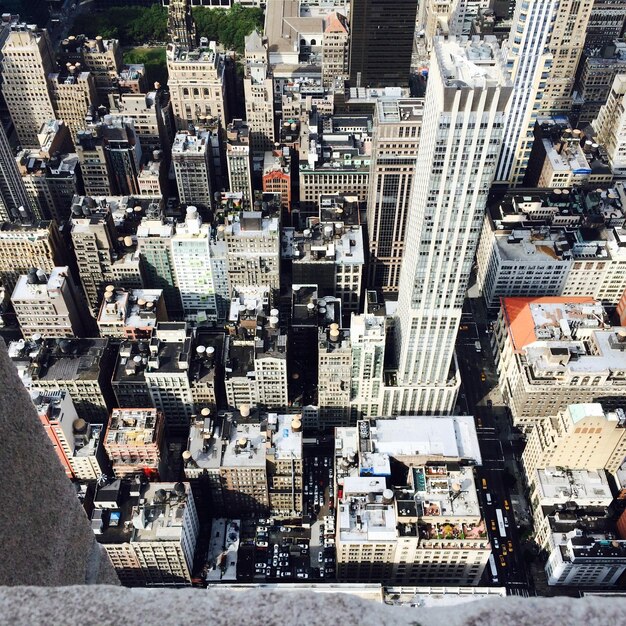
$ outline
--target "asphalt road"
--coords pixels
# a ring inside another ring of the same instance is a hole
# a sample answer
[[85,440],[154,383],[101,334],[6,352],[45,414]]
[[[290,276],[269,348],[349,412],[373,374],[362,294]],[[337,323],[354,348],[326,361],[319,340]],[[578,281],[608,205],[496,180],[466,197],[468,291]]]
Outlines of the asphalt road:
[[[480,310],[473,312],[473,323],[467,315],[462,323],[457,343],[457,354],[463,383],[460,398],[460,409],[475,417],[483,464],[476,472],[477,486],[497,569],[497,580],[493,578],[493,584],[505,586],[509,593],[527,595],[529,589],[525,562],[520,545],[516,522],[514,518],[510,494],[505,482],[505,467],[507,462],[511,462],[516,451],[511,442],[511,433],[507,407],[503,405],[497,386],[497,376],[490,346],[491,336],[488,323]],[[502,512],[504,525],[503,534],[499,527],[496,512],[499,508]],[[481,352],[477,351],[475,344],[478,335],[481,345]]]

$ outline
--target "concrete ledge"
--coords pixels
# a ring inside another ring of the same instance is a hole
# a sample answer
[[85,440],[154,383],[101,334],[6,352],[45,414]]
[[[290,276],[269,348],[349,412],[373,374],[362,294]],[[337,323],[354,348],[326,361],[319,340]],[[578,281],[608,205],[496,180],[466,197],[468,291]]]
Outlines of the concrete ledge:
[[20,587],[0,587],[0,622],[14,625],[61,624],[67,626],[99,626],[103,624],[123,624],[127,626],[142,626],[146,623],[225,626],[244,624],[248,626],[290,626],[352,624],[363,626],[441,626],[488,626],[544,624],[550,626],[623,624],[626,611],[626,600],[603,597],[531,599],[514,597],[472,602],[447,608],[429,609],[394,607],[374,603],[345,594],[322,594],[300,591],[283,594],[279,591],[255,590],[240,591],[213,589],[207,590],[127,589],[111,586],[74,586],[58,588]]
[[42,425],[28,394],[8,356],[4,342],[0,339],[0,484],[4,498],[0,510],[0,585],[15,585],[114,584],[119,581],[106,553],[96,541],[86,515]]

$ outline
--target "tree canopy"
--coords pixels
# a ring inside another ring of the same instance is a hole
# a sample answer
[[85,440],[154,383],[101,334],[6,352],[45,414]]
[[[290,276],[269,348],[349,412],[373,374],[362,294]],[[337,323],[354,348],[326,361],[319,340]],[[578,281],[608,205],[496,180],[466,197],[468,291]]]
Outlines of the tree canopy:
[[[78,16],[72,30],[76,33],[82,33],[90,37],[100,35],[106,38],[117,38],[123,46],[139,46],[154,42],[165,42],[167,38],[167,9],[156,3],[148,8],[133,6],[112,6],[105,12],[94,12]],[[235,3],[229,10],[193,7],[193,15],[198,35],[218,42],[226,49],[244,53],[244,37],[256,29],[262,30],[264,17],[262,9],[245,7]]]
[[235,4],[227,10],[196,7],[192,9],[198,35],[218,42],[228,50],[234,50],[241,54],[244,50],[244,38],[256,29],[262,30],[264,21],[263,11],[258,8],[244,7],[239,4]]
[[72,30],[76,33],[81,33],[91,37],[98,35],[108,38],[117,38],[123,46],[141,45],[153,42],[165,42],[167,38],[167,10],[157,3],[147,8],[138,6],[120,7],[111,7],[105,12],[93,12],[78,16]]

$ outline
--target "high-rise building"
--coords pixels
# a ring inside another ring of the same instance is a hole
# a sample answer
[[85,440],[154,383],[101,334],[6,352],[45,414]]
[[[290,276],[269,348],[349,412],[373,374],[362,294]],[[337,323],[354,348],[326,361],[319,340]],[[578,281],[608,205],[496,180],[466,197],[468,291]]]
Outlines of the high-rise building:
[[596,140],[605,146],[614,175],[621,177],[626,176],[626,74],[618,74],[613,83],[605,105],[601,107],[598,117],[592,124],[596,133]]
[[416,178],[408,220],[406,248],[399,279],[398,321],[396,327],[397,385],[387,389],[391,403],[383,413],[394,415],[409,412],[443,413],[453,408],[458,386],[458,379],[453,361],[455,344],[464,300],[484,215],[487,198],[499,154],[506,107],[512,89],[501,51],[493,37],[478,43],[453,39],[435,41],[417,162],[417,172],[425,173]]
[[189,124],[205,126],[214,119],[219,120],[222,129],[226,128],[227,118],[225,91],[225,56],[216,52],[215,42],[211,42],[208,46],[202,45],[198,48],[190,49],[173,44],[168,45],[167,55],[168,85],[176,127],[181,130],[186,130]]
[[578,72],[575,89],[575,105],[580,108],[577,114],[578,128],[583,128],[597,117],[602,106],[606,104],[613,84],[617,75],[626,73],[626,42],[617,40],[605,44],[602,48],[586,51]]
[[162,455],[164,428],[164,421],[163,414],[152,408],[117,408],[112,411],[103,440],[105,450],[111,462],[113,471],[116,478],[128,478],[136,476],[158,479],[163,470],[162,463]]
[[69,130],[73,138],[78,132],[86,127],[85,117],[90,107],[97,103],[98,98],[94,79],[90,72],[85,71],[75,65],[71,65],[62,72],[49,74],[47,78],[50,95],[56,119],[63,121]]
[[352,364],[350,402],[352,423],[364,417],[378,417],[381,413],[383,400],[384,382],[384,364],[386,340],[386,317],[382,315],[375,315],[371,314],[357,315],[352,314],[350,326],[350,337],[352,348]]
[[335,195],[356,196],[359,202],[365,204],[368,193],[371,161],[372,119],[371,115],[336,115],[325,119],[313,113],[309,123],[309,133],[302,138],[299,169],[300,199],[300,207],[303,215],[312,216],[317,215],[320,195]]
[[195,206],[188,206],[184,223],[179,223],[176,228],[176,232],[171,239],[171,254],[176,286],[180,295],[185,318],[198,321],[217,321],[219,315],[218,300],[229,296],[221,290],[217,267],[215,273],[212,260],[215,256],[210,240],[210,224],[203,224]]
[[136,230],[137,242],[139,250],[144,262],[144,274],[146,287],[152,289],[162,289],[167,310],[170,315],[175,316],[182,312],[182,306],[178,289],[176,283],[171,240],[175,232],[174,224],[160,220],[144,218]]
[[30,201],[3,126],[0,123],[0,220],[4,222],[29,222],[32,216]]
[[33,268],[25,275],[20,276],[10,298],[23,336],[27,338],[35,336],[56,338],[82,336],[84,332],[83,320],[86,314],[84,301],[80,296],[69,274],[69,267],[54,267],[49,274]]
[[524,177],[533,141],[532,131],[537,117],[540,113],[541,102],[553,61],[548,49],[552,26],[559,0],[531,0],[527,2],[517,2],[507,49],[510,60],[511,71],[514,87],[505,124],[501,156],[495,179],[520,184]]
[[97,324],[101,336],[115,337],[131,340],[150,339],[157,323],[169,321],[161,289],[151,289],[115,290],[112,285],[105,288],[103,300],[97,318]]
[[626,0],[595,0],[590,15],[586,30],[585,45],[585,50],[591,50],[600,48],[604,45],[609,44],[616,39],[623,35],[626,24]]
[[542,418],[536,421],[529,433],[522,457],[523,466],[530,483],[537,469],[555,467],[593,471],[604,469],[614,474],[621,466],[626,455],[626,416],[623,409],[607,412],[600,403],[572,404],[559,411],[555,416]]
[[417,0],[354,0],[351,5],[350,14],[350,82],[353,87],[373,87],[398,86],[408,84],[418,4]]
[[54,391],[65,390],[69,393],[79,417],[92,424],[105,424],[114,402],[114,397],[111,385],[111,378],[117,349],[106,339],[59,339],[20,340],[9,345],[9,356],[15,364],[24,386],[29,390]]
[[529,476],[534,522],[534,538],[538,547],[548,555],[545,569],[548,585],[564,585],[580,587],[605,587],[615,585],[626,569],[626,545],[613,512],[613,496],[606,472],[599,470],[588,470],[570,469],[566,466],[541,468]]
[[[79,192],[82,179],[77,155],[71,151],[71,140],[69,132],[64,123],[56,120],[51,120],[43,126],[38,135],[41,146],[37,149],[22,149],[17,155],[15,160],[30,202],[31,213],[38,219],[55,219],[59,224],[68,220],[73,197]],[[4,175],[9,175],[9,169]]]
[[163,151],[169,156],[170,148],[174,138],[174,123],[171,104],[168,91],[160,88],[148,93],[137,94],[133,93],[109,94],[109,103],[111,111],[124,117],[133,119],[135,132],[141,144],[142,152],[146,153],[154,150]]
[[253,407],[263,407],[273,410],[285,409],[288,405],[287,352],[287,335],[279,326],[278,310],[274,309],[267,314],[269,306],[269,292],[257,289],[243,289],[232,299],[227,326],[228,334],[225,340],[224,353],[224,363],[226,398],[229,408],[242,410],[242,406]]
[[2,91],[19,140],[23,148],[39,148],[37,133],[43,124],[54,118],[55,114],[49,91],[47,76],[54,71],[54,53],[47,31],[36,31],[22,24],[13,26],[2,49],[2,70],[3,80]]
[[131,198],[125,197],[94,198],[87,196],[75,196],[72,205],[72,217],[70,223],[72,241],[75,249],[80,279],[91,312],[96,317],[100,307],[100,299],[103,294],[105,286],[109,284],[127,289],[143,289],[142,260],[137,249],[136,241],[127,229],[127,209],[142,206]]
[[[575,78],[584,47],[587,27],[595,0],[559,0],[554,16],[548,44],[549,51],[552,57],[552,62],[540,105],[541,111],[545,113],[568,113],[572,106],[572,95]],[[522,48],[521,54],[525,54]]]
[[351,417],[350,404],[352,368],[352,352],[349,329],[341,329],[336,322],[327,327],[320,326],[318,338],[318,415],[319,425],[323,428],[345,426],[349,426]]
[[264,155],[262,175],[262,188],[264,192],[276,194],[280,194],[281,201],[281,205],[289,211],[291,207],[292,177],[291,166],[281,154],[271,151],[266,151]]
[[105,473],[106,465],[101,436],[103,429],[102,425],[90,424],[78,416],[70,395],[66,390],[44,392],[36,391],[31,391],[31,397],[38,415],[62,464],[68,477],[81,481],[96,481]]
[[[99,487],[94,498],[94,510],[91,517],[91,525],[97,540],[105,549],[123,585],[133,587],[178,587],[191,585],[194,555],[199,529],[199,522],[190,483],[127,483],[118,479],[111,484]],[[127,527],[130,532],[119,532]]]
[[401,264],[404,256],[404,245],[407,234],[406,229],[414,178],[416,174],[415,167],[423,114],[423,99],[399,99],[383,98],[376,101],[372,139],[372,151],[370,167],[369,188],[367,199],[367,217],[369,241],[369,268],[368,287],[390,294],[397,294]]
[[507,48],[514,87],[505,126],[502,152],[495,179],[518,185],[523,181],[533,142],[532,131],[538,114],[567,112],[571,109],[573,86],[578,64],[583,50],[585,31],[594,0],[530,0],[517,3]]
[[[450,418],[405,417],[394,419],[360,420],[355,427],[335,429],[336,478],[342,486],[336,505],[337,515],[333,530],[337,552],[337,579],[344,582],[386,580],[404,584],[428,583],[433,584],[476,584],[484,571],[491,549],[478,501],[472,465],[482,463],[472,417],[463,416]],[[393,464],[395,474],[402,472],[404,487],[393,489],[386,484]],[[442,532],[446,534],[446,541],[441,541]]]
[[245,38],[245,62],[244,91],[246,114],[246,119],[250,127],[250,143],[252,152],[262,152],[273,149],[275,140],[274,95],[272,76],[270,71],[268,45],[263,40],[259,32],[255,30]]
[[[515,189],[489,207],[483,226],[477,257],[477,284],[489,308],[497,308],[503,296],[588,296],[598,299],[606,305],[616,305],[626,287],[626,256],[618,225],[625,217],[626,191],[620,182],[607,190],[570,188],[545,190],[533,189]],[[594,221],[594,229],[588,230],[585,225]]]
[[168,38],[170,42],[174,44],[191,48],[195,47],[197,38],[195,24],[191,12],[191,5],[189,0],[170,0],[168,6]]
[[241,194],[243,209],[252,209],[252,164],[250,142],[251,129],[247,122],[235,119],[228,126],[226,135],[227,139],[226,154],[230,187],[231,192]]
[[223,238],[227,249],[227,263],[228,279],[231,291],[244,289],[250,287],[264,287],[269,289],[271,305],[276,301],[280,287],[280,216],[273,211],[235,211],[228,216],[223,228],[217,234],[218,241]]
[[191,416],[193,412],[193,403],[188,372],[191,355],[191,347],[192,339],[185,323],[165,322],[157,325],[150,340],[148,362],[143,373],[153,405],[165,415],[166,431],[171,434],[187,433]]
[[28,226],[13,224],[6,222],[0,225],[0,283],[11,293],[20,275],[26,273],[33,267],[38,268],[47,273],[51,272],[54,267],[63,264],[65,260],[64,246],[56,222],[50,221],[41,221]]
[[210,131],[193,128],[189,131],[176,133],[172,149],[172,160],[180,202],[184,204],[198,205],[207,208],[211,206],[214,185],[211,169],[212,162],[211,157]]
[[347,80],[349,73],[349,64],[350,44],[348,20],[342,13],[333,12],[324,17],[324,30],[322,46],[322,84],[327,89],[331,89],[337,81]]
[[119,73],[123,68],[121,48],[117,39],[105,39],[98,35],[93,39],[89,39],[83,35],[70,35],[60,43],[58,54],[58,60],[61,67],[79,64],[84,70],[89,72],[93,75],[100,105],[109,106],[109,94],[117,92],[119,87]]
[[497,353],[496,359],[501,393],[511,412],[514,425],[529,428],[539,419],[555,415],[569,404],[601,401],[607,410],[624,405],[620,388],[626,379],[624,372],[626,368],[626,327],[611,327],[606,320],[602,306],[589,298],[502,298],[501,311],[494,329],[494,340]]

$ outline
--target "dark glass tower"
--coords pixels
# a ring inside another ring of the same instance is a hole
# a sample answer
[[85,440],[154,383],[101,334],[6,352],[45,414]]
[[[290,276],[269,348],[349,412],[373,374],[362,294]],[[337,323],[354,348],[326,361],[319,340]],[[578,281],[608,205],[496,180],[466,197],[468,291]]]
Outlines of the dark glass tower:
[[418,0],[352,0],[350,34],[351,39],[350,62],[350,87],[378,87],[408,85],[416,19]]

